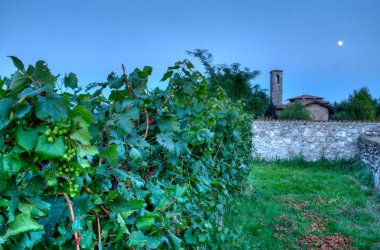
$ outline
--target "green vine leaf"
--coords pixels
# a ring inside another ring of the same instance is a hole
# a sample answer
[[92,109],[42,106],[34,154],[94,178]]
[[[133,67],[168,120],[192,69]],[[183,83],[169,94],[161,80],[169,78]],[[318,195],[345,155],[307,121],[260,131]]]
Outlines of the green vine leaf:
[[26,70],[24,68],[24,65],[20,59],[14,56],[7,56],[12,59],[14,65],[18,70],[22,71]]
[[115,166],[117,164],[118,152],[118,146],[117,144],[113,144],[106,149],[106,150],[101,152],[100,155],[100,156],[105,158],[109,163],[111,166]]
[[76,74],[72,73],[67,74],[69,75],[65,75],[64,80],[63,79],[65,87],[67,87],[73,89],[78,88],[78,80]]
[[19,154],[14,151],[12,151],[9,153],[4,155],[2,164],[3,166],[3,173],[7,174],[9,177],[16,174],[21,170],[22,166],[22,162],[19,156]]
[[46,120],[54,122],[57,122],[65,118],[67,118],[67,114],[69,110],[69,101],[55,93],[52,93],[52,94],[46,97],[40,96],[38,96],[38,101],[35,107],[37,117],[41,120]]
[[76,131],[72,134],[70,136],[71,139],[78,141],[83,145],[87,146],[91,145],[91,141],[92,137],[90,133],[87,128],[83,128]]
[[146,236],[140,231],[136,231],[132,233],[129,240],[129,244],[134,246],[137,247],[142,247],[146,246],[150,249],[157,249],[160,244],[160,240],[157,239],[157,238]]
[[17,127],[15,135],[16,135],[16,143],[29,152],[33,151],[33,150],[37,145],[39,137],[38,133],[42,130],[38,129],[28,129],[24,130],[20,125],[19,127]]
[[9,121],[9,117],[12,105],[13,105],[14,101],[14,99],[10,98],[3,98],[5,99],[0,99],[0,129],[1,129],[7,125],[8,125]]
[[35,67],[32,76],[32,78],[43,86],[47,86],[54,87],[55,83],[57,79],[56,77],[52,75],[47,65],[44,61],[40,60],[35,64]]
[[29,214],[22,214],[17,216],[15,220],[11,222],[7,231],[4,237],[7,238],[21,234],[30,232],[43,231],[43,226],[41,225],[33,219],[31,218]]
[[35,152],[43,159],[55,159],[62,158],[65,153],[65,146],[62,137],[59,137],[55,142],[49,143],[47,140],[47,136],[43,135],[39,137],[37,145]]
[[28,103],[24,102],[22,103],[16,103],[13,108],[13,117],[18,118],[22,118],[31,110],[31,106]]
[[30,78],[28,76],[21,72],[18,71],[14,73],[11,78],[11,83],[9,87],[9,89],[14,91],[19,89],[21,88],[30,82]]
[[83,120],[87,122],[87,124],[92,124],[93,122],[93,118],[91,113],[87,108],[86,106],[82,105],[78,105],[73,108],[75,109],[70,110],[69,115],[69,116],[73,118],[75,117],[79,117],[83,119]]
[[146,213],[144,217],[137,220],[136,225],[139,230],[147,230],[151,229],[153,224],[154,224],[155,220],[152,214],[150,213]]

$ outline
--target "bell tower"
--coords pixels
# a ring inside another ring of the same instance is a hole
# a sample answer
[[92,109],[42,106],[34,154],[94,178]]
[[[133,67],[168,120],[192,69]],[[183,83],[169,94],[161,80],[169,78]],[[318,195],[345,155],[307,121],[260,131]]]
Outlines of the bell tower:
[[283,90],[283,70],[274,70],[270,71],[270,99],[274,106],[277,106],[282,105]]

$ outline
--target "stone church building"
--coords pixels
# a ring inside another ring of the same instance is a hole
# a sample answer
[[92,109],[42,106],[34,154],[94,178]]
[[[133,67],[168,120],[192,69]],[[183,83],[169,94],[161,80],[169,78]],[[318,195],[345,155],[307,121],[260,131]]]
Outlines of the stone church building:
[[294,97],[288,99],[289,103],[283,104],[282,100],[283,96],[283,70],[272,70],[270,73],[270,97],[271,101],[275,107],[277,115],[286,107],[294,102],[298,102],[302,105],[306,107],[306,109],[311,113],[312,120],[319,121],[325,121],[329,120],[329,115],[331,108],[329,104],[325,101],[323,97],[314,96],[310,95],[303,95]]

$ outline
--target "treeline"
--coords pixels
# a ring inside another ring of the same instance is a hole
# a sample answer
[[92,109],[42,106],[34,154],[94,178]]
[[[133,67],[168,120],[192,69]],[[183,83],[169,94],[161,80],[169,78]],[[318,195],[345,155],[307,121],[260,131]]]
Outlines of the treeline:
[[[211,95],[216,95],[218,87],[222,87],[226,92],[229,98],[233,101],[242,101],[246,112],[251,114],[256,118],[287,119],[299,119],[306,120],[311,119],[311,115],[307,109],[299,103],[295,103],[287,107],[277,116],[274,105],[270,102],[270,98],[266,89],[262,89],[260,85],[251,83],[262,73],[257,70],[252,70],[237,63],[231,64],[215,64],[213,60],[213,55],[206,50],[197,49],[193,51],[187,51],[188,54],[199,59],[205,68],[208,85],[208,90]],[[371,94],[368,88],[364,87],[356,90],[345,100],[331,104],[330,115],[330,120],[380,120],[380,98],[372,98]]]
[[368,88],[364,87],[354,91],[354,93],[350,95],[348,99],[340,102],[334,102],[333,107],[333,113],[331,116],[331,120],[380,120],[380,98],[372,98],[371,94]]

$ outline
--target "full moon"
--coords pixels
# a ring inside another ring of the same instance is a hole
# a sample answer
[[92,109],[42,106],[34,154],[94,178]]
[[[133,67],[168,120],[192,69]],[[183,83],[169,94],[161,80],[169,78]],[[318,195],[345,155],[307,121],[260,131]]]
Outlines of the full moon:
[[338,46],[343,46],[343,41],[339,40],[341,41],[338,41]]

